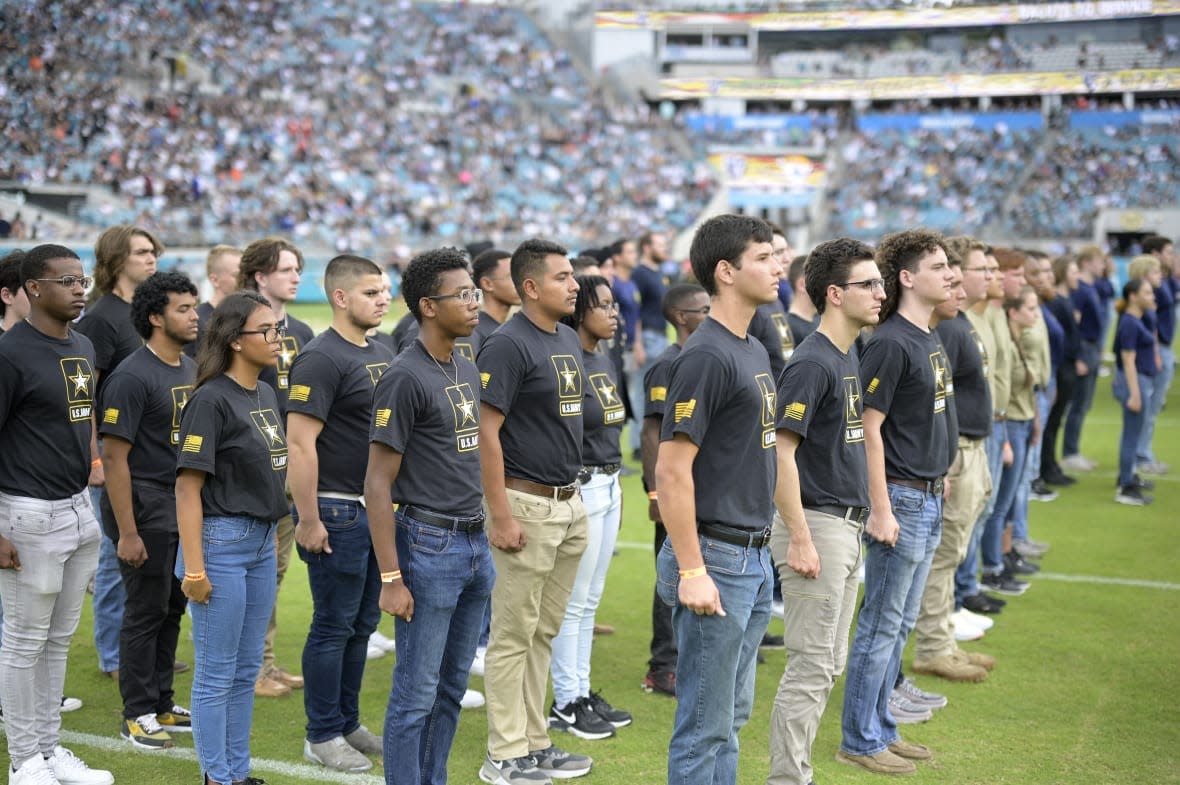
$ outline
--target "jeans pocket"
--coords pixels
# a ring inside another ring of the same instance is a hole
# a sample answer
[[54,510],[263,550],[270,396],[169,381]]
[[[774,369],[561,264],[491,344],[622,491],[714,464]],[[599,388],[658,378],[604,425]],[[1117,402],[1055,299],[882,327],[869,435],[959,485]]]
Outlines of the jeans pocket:
[[906,487],[890,486],[889,491],[891,506],[895,515],[902,514],[912,515],[922,512],[925,502],[925,493],[916,489]]
[[202,539],[205,544],[230,545],[242,542],[248,537],[252,524],[250,520],[241,518],[217,517],[204,517],[202,529]]
[[329,531],[341,531],[349,529],[355,526],[359,520],[361,507],[359,503],[341,500],[325,500],[321,499],[318,503],[318,509],[321,522]]
[[513,516],[519,520],[543,520],[552,516],[554,512],[554,503],[551,499],[523,494],[512,494],[510,505]]
[[52,514],[38,510],[24,509],[18,505],[14,505],[9,512],[10,531],[18,535],[43,536],[49,533],[52,528]]
[[747,549],[741,546],[728,543],[709,538],[701,537],[700,541],[703,560],[709,572],[714,572],[732,575],[742,575],[745,571]]
[[661,601],[666,605],[674,607],[678,602],[679,572],[677,563],[669,541],[666,541],[657,556],[657,574],[656,591]]
[[452,531],[425,525],[417,522],[399,524],[405,527],[411,550],[418,553],[438,555],[444,553],[449,549],[454,536]]

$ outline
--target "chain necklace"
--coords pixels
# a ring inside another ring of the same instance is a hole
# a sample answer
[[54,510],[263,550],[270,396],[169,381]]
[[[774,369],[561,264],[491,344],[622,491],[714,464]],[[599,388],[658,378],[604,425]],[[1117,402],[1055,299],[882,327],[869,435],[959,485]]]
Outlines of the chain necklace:
[[[262,415],[260,400],[260,393],[257,387],[258,382],[256,382],[253,399],[254,407],[253,412]],[[251,400],[250,391],[246,389],[244,385],[228,371],[224,374],[233,381],[242,391],[249,401]]]
[[443,375],[450,382],[452,386],[458,386],[458,381],[459,371],[456,365],[455,369],[455,375],[453,378],[449,375],[447,373],[443,367],[428,349],[419,341],[423,349]]

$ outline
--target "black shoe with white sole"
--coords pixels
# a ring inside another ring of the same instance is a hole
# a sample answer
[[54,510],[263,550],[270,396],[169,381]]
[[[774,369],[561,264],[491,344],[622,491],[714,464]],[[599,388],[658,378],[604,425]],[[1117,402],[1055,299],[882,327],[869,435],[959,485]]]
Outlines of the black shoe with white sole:
[[567,732],[582,739],[593,740],[603,739],[615,735],[615,727],[596,713],[587,698],[578,698],[562,707],[552,704],[547,723],[550,728]]

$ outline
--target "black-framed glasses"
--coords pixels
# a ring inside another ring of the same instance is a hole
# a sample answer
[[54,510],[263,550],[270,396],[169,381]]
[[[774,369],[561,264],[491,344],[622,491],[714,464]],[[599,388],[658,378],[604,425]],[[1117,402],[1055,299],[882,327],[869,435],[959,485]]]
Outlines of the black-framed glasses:
[[436,300],[434,301],[449,299],[458,299],[463,305],[482,304],[484,299],[483,290],[473,288],[471,289],[464,289],[452,294],[426,296],[426,299]]
[[286,330],[282,327],[275,326],[259,330],[245,330],[239,331],[239,335],[259,335],[263,336],[264,340],[269,343],[273,343],[278,341],[286,335]]
[[66,275],[59,278],[38,278],[32,279],[41,282],[54,282],[66,288],[73,288],[80,285],[84,289],[90,288],[94,279],[90,276],[82,276]]
[[702,307],[694,309],[686,308],[679,308],[674,310],[680,313],[684,313],[704,315],[708,315],[711,311],[711,305],[706,305]]
[[878,290],[885,291],[885,281],[881,278],[874,278],[855,281],[851,281],[841,284],[841,288],[847,289],[851,287],[859,287],[865,290]]

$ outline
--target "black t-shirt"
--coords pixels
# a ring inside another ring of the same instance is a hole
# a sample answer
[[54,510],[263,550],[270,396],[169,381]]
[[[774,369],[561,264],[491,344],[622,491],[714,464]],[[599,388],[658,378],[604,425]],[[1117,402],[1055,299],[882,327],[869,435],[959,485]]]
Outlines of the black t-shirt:
[[946,351],[937,333],[934,333],[940,355],[939,365],[945,370],[946,383],[945,387],[947,434],[947,465],[949,469],[957,455],[959,430],[958,410],[953,373]]
[[942,321],[935,329],[944,349],[952,374],[955,408],[957,414],[958,432],[973,439],[985,438],[991,433],[993,425],[991,393],[983,360],[983,343],[965,314],[961,313],[954,319]]
[[803,506],[833,505],[866,507],[869,503],[864,438],[863,413],[858,361],[853,353],[844,354],[824,334],[816,333],[798,346],[778,382],[777,397],[779,404],[778,429],[791,430],[803,439],[795,452]]
[[90,443],[92,432],[91,417],[94,397],[94,350],[89,339],[72,329],[65,340],[47,336],[22,320],[4,334],[0,342],[0,493],[46,500],[67,499],[85,489],[89,479],[91,459]]
[[951,378],[938,343],[933,334],[920,328],[898,314],[878,326],[864,348],[861,358],[861,378],[864,391],[864,404],[887,414],[882,429],[887,477],[930,481],[946,474],[949,456],[946,387]]
[[391,356],[396,356],[397,352],[396,344],[391,333],[383,333],[378,331],[369,337],[372,341],[389,349]]
[[[417,340],[420,331],[420,325],[414,318],[412,314],[407,314],[396,325],[392,334],[396,355]],[[464,357],[474,362],[481,342],[478,336],[486,315],[481,312],[480,317],[480,323],[471,336],[455,338],[454,351]],[[491,321],[493,326],[488,330],[488,334],[500,326],[490,317],[486,318]]]
[[227,376],[223,375],[210,380],[194,392],[183,409],[177,467],[204,471],[206,476],[201,495],[204,516],[247,516],[266,521],[275,521],[290,513],[285,490],[288,451],[276,394],[270,385],[259,383],[255,390],[246,390]]
[[1059,295],[1048,303],[1048,307],[1058,321],[1064,333],[1063,354],[1063,361],[1072,365],[1079,358],[1081,341],[1079,324],[1075,315],[1072,301],[1067,297]]
[[576,333],[566,325],[558,323],[554,333],[543,331],[531,322],[523,312],[518,312],[498,329],[482,347],[478,357],[482,391],[480,399],[506,415],[500,433],[506,475],[553,486],[561,486],[574,482],[582,466],[583,402],[585,378],[580,359],[583,351]]
[[819,324],[819,317],[817,314],[813,319],[808,320],[798,315],[788,312],[787,317],[788,323],[794,342],[796,346],[800,345],[804,339],[815,331]]
[[662,333],[665,328],[665,320],[663,314],[663,301],[666,288],[661,273],[642,264],[638,264],[632,272],[631,279],[639,294],[640,306],[638,315],[643,329]]
[[183,351],[190,357],[195,358],[199,349],[200,344],[205,332],[214,309],[214,306],[208,302],[203,302],[198,305],[196,309],[198,316],[198,333],[197,338],[185,345]]
[[766,348],[771,366],[772,377],[777,380],[781,374],[784,367],[794,350],[795,345],[785,312],[779,302],[775,301],[758,306],[747,332],[756,339]]
[[643,380],[645,395],[644,417],[664,417],[668,382],[670,375],[672,362],[681,354],[682,347],[677,343],[672,343],[662,352],[645,374]]
[[773,493],[777,472],[775,447],[776,391],[766,350],[752,335],[740,339],[714,319],[708,317],[686,343],[680,355],[672,363],[666,403],[672,416],[663,418],[661,440],[670,441],[678,432],[686,435],[700,448],[692,466],[698,520],[755,530],[769,526],[773,513]]
[[290,369],[287,412],[311,416],[324,424],[316,442],[318,461],[318,491],[363,494],[364,473],[368,452],[368,437],[374,386],[394,358],[389,349],[371,340],[362,348],[347,341],[330,328],[305,345]]
[[175,469],[182,411],[192,393],[197,363],[182,353],[179,367],[164,363],[145,345],[128,357],[110,377],[99,398],[99,434],[119,437],[132,445],[127,460],[133,482],[144,480],[172,487],[175,481]]
[[276,366],[264,368],[259,375],[259,380],[268,384],[275,392],[278,403],[280,416],[285,419],[288,401],[289,373],[294,361],[302,350],[314,337],[314,332],[309,325],[287,314],[286,321],[286,333],[281,340],[281,350]]
[[474,353],[469,359],[474,360],[475,355],[477,355],[480,348],[490,335],[500,328],[501,323],[485,311],[479,312],[479,322],[470,338],[466,339],[457,339],[456,346],[461,341],[466,341],[472,348]]
[[480,511],[482,494],[479,445],[480,375],[473,362],[456,353],[451,362],[436,363],[419,340],[414,341],[393,362],[378,383],[373,396],[373,416],[368,441],[384,444],[403,455],[400,470],[392,488],[393,501],[457,516],[477,515]]
[[617,463],[621,461],[620,434],[626,415],[621,393],[616,387],[614,367],[609,356],[601,352],[587,352],[583,350],[582,359],[587,379],[584,401],[582,456],[583,464],[588,466]]
[[99,373],[98,391],[100,395],[106,383],[106,378],[128,356],[145,344],[133,326],[130,303],[123,300],[113,293],[108,293],[100,298],[84,312],[76,327],[77,331],[88,337],[93,344],[95,357],[95,368]]

